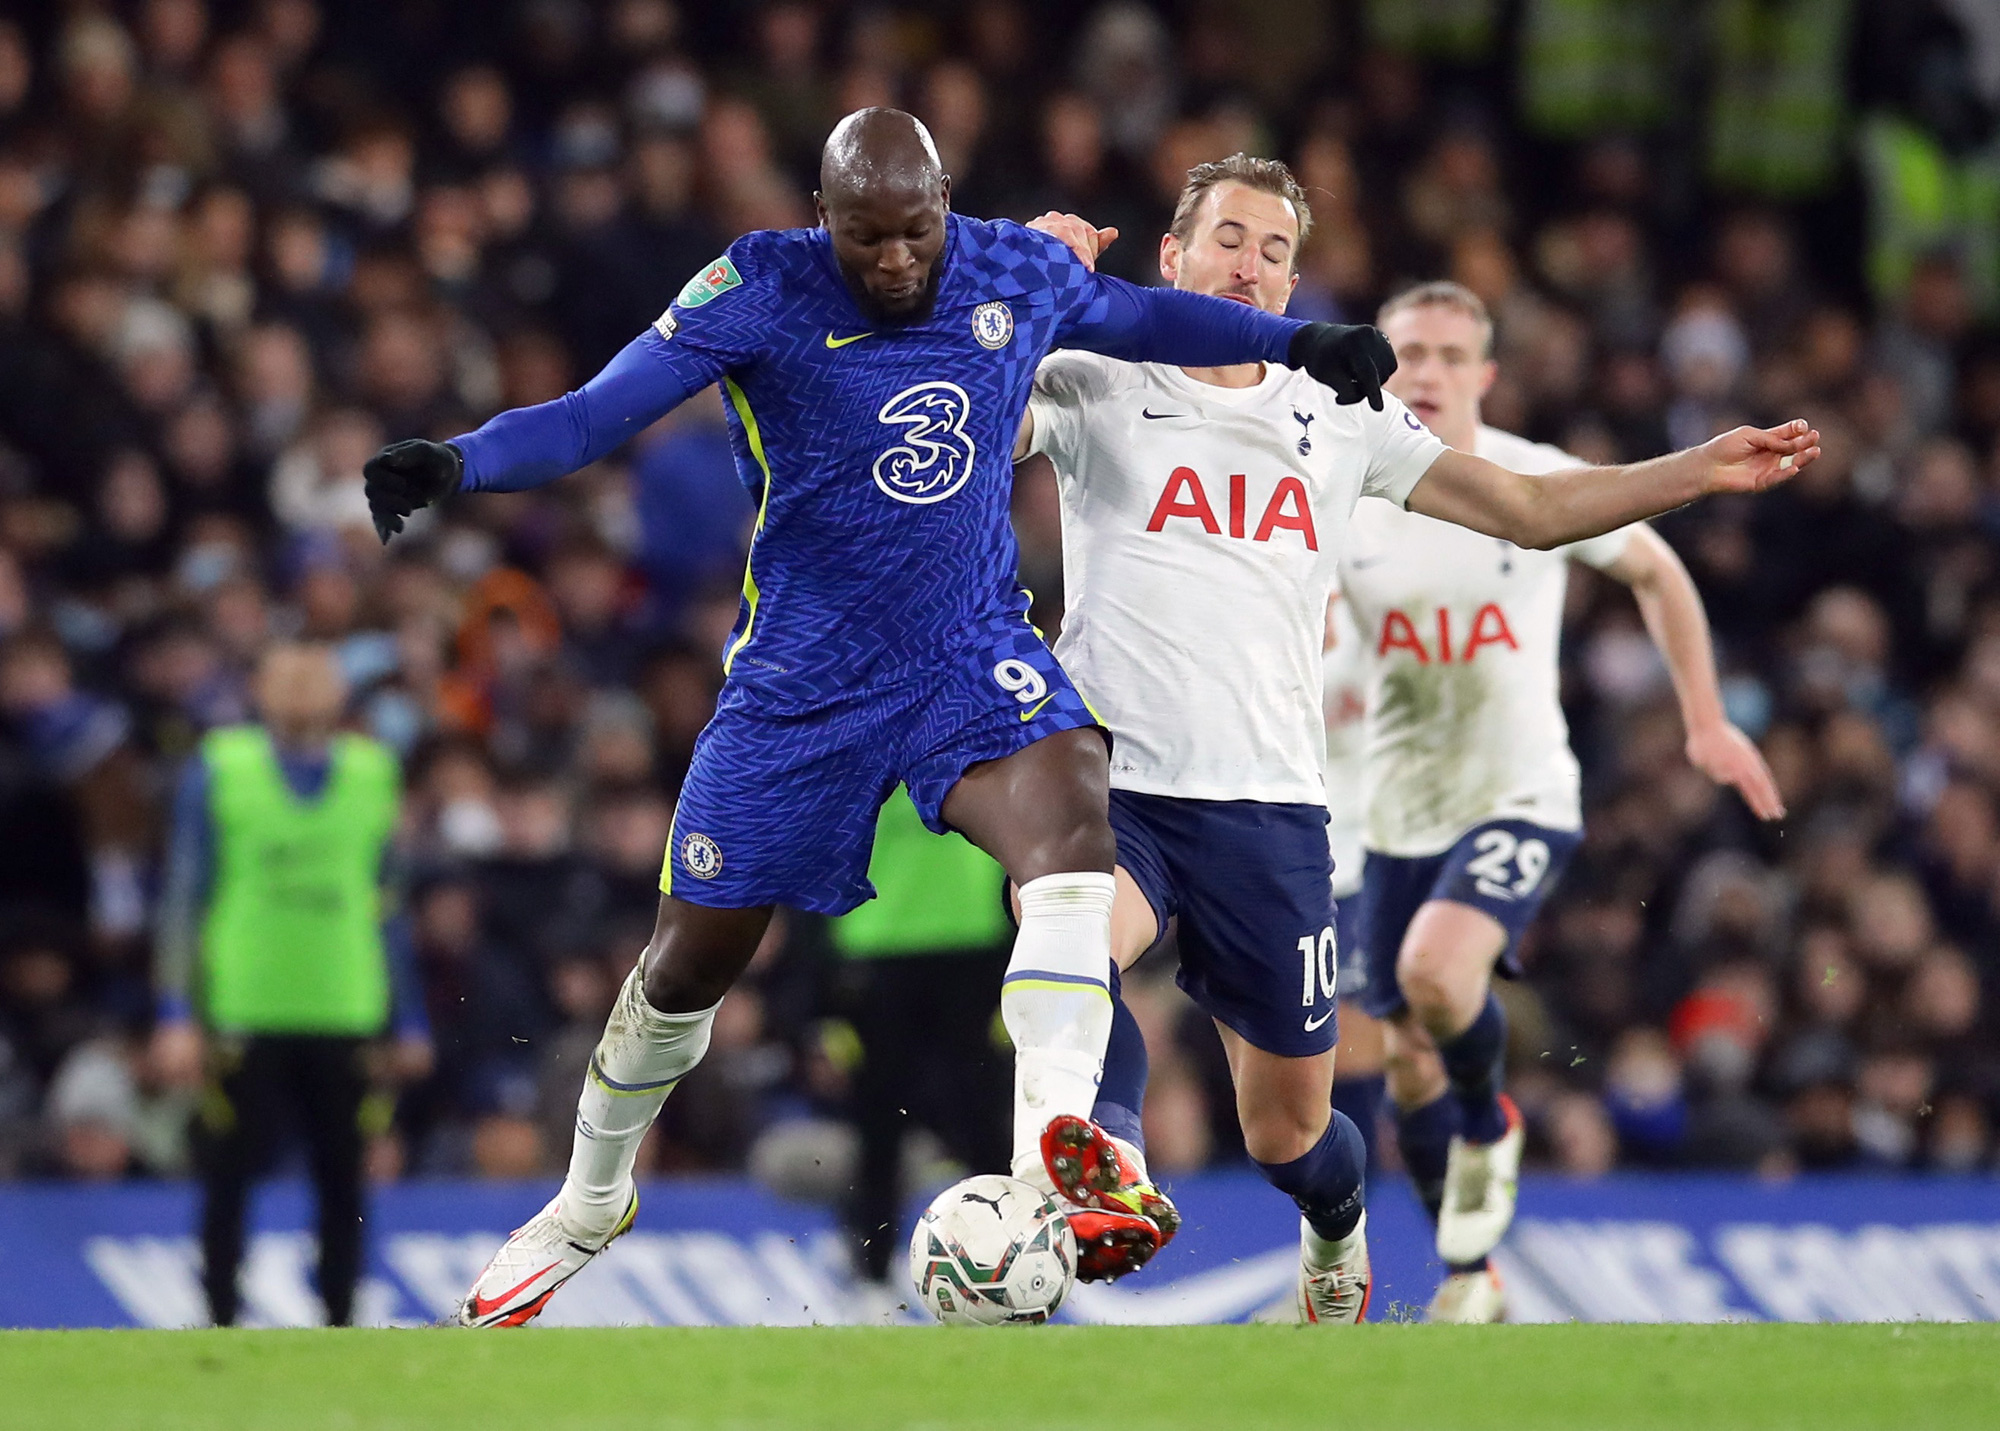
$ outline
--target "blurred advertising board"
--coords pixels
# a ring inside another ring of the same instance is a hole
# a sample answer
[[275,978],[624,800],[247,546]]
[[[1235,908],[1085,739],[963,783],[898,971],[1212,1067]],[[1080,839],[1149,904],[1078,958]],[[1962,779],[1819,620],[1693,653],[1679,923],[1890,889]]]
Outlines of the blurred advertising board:
[[[1519,1219],[1498,1257],[1516,1321],[2000,1320],[2000,1180],[1989,1178],[1816,1177],[1776,1183],[1725,1177],[1622,1176],[1587,1182],[1524,1178]],[[884,1306],[852,1283],[843,1240],[826,1209],[781,1200],[745,1181],[696,1179],[647,1185],[638,1226],[558,1295],[541,1321],[547,1325],[836,1323],[882,1319]],[[204,1323],[191,1186],[42,1184],[0,1186],[0,1326],[190,1326]],[[1070,1321],[1154,1324],[1289,1316],[1297,1221],[1289,1203],[1250,1173],[1209,1173],[1173,1183],[1188,1226],[1143,1274],[1115,1285],[1078,1287],[1062,1315]],[[414,1181],[378,1190],[371,1201],[370,1264],[357,1315],[371,1325],[422,1325],[446,1316],[505,1232],[533,1214],[552,1189],[544,1185]],[[303,1186],[282,1182],[263,1188],[253,1205],[251,1249],[244,1268],[245,1325],[311,1325],[317,1321],[309,1198]],[[1421,1213],[1400,1181],[1371,1197],[1370,1234],[1377,1280],[1372,1319],[1418,1316],[1439,1276]]]

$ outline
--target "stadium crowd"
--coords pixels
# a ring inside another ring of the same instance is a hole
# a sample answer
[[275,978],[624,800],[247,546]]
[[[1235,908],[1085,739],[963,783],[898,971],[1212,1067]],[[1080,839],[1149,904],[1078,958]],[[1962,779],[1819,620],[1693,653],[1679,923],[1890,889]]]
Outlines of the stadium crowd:
[[[931,124],[965,212],[1023,217],[1059,207],[1123,231],[1104,266],[1144,282],[1185,170],[1239,149],[1289,158],[1317,210],[1293,312],[1360,320],[1407,281],[1453,276],[1496,313],[1501,374],[1486,420],[1602,461],[1642,459],[1742,421],[1805,412],[1825,436],[1825,458],[1786,490],[1662,521],[1710,604],[1733,718],[1763,742],[1791,811],[1766,830],[1685,764],[1671,692],[1628,598],[1582,569],[1571,580],[1564,688],[1586,781],[1588,839],[1507,994],[1515,1088],[1542,1164],[1589,1176],[1617,1166],[1976,1169],[2000,1155],[2000,512],[2000,36],[1960,4],[1708,3],[1709,26],[1669,47],[1692,78],[1656,93],[1618,80],[1616,25],[1543,45],[1550,25],[1675,7],[1576,3],[934,4],[678,6],[670,0],[441,5],[392,0],[62,0],[0,23],[0,1175],[123,1176],[182,1172],[194,1090],[165,1085],[148,1062],[150,927],[173,776],[204,730],[246,717],[252,658],[277,634],[334,642],[353,690],[352,719],[404,756],[409,910],[435,1059],[384,1065],[374,1173],[542,1174],[564,1153],[581,1065],[651,920],[676,784],[718,691],[750,517],[711,392],[583,474],[531,494],[456,500],[384,551],[370,529],[359,468],[386,439],[452,434],[585,379],[739,232],[808,223],[818,146],[834,117],[861,104],[902,103]],[[839,1151],[855,1038],[839,1015],[840,961],[818,920],[785,918],[718,1019],[712,1057],[667,1106],[647,1168],[753,1168],[806,1185]],[[1161,1172],[1240,1156],[1220,1049],[1152,958],[1126,984],[1154,1047],[1149,1132]],[[1025,580],[1051,633],[1061,619],[1060,552],[1050,474],[1025,468],[1016,495]],[[1957,197],[1934,213],[1908,196],[1927,175]],[[1730,105],[1775,94],[1748,122]]]

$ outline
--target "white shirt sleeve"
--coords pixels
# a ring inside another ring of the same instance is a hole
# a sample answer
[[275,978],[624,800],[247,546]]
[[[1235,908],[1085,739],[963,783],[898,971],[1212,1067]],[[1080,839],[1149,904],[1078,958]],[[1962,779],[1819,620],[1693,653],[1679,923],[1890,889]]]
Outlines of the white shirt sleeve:
[[1112,387],[1106,359],[1078,352],[1064,351],[1046,356],[1037,369],[1028,408],[1033,424],[1029,453],[1047,455],[1059,470],[1074,472],[1077,455],[1082,445],[1086,403],[1107,394]]
[[1405,508],[1411,490],[1446,447],[1398,398],[1384,392],[1382,413],[1362,406],[1362,426],[1368,440],[1370,459],[1363,483],[1362,494],[1383,498]]

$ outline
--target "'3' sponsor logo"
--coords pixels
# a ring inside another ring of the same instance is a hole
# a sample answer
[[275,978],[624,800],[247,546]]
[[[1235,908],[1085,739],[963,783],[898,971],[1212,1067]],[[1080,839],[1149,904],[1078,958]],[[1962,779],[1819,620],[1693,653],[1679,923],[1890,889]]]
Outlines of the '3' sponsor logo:
[[877,416],[881,423],[902,429],[899,440],[876,457],[872,471],[876,486],[887,495],[900,502],[922,505],[945,500],[963,487],[971,475],[976,451],[974,441],[965,430],[970,404],[964,389],[947,381],[929,381],[903,390],[883,405]]

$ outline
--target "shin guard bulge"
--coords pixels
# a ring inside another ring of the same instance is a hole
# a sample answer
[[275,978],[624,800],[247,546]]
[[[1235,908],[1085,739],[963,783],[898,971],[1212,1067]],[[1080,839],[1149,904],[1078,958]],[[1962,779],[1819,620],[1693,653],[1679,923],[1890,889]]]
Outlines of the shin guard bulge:
[[675,1084],[698,1064],[708,1047],[717,1006],[691,1013],[669,1014],[654,1009],[644,998],[640,965],[625,981],[591,1059],[579,1103],[573,1150],[561,1198],[565,1221],[578,1233],[595,1236],[606,1234],[625,1211],[631,1174],[639,1145]]
[[1021,922],[1001,994],[1001,1018],[1016,1051],[1013,1174],[1040,1186],[1047,1181],[1038,1140],[1050,1119],[1063,1112],[1089,1119],[1097,1097],[1112,1020],[1110,992],[1110,919],[1116,884],[1110,874],[1078,872],[1047,875],[1019,886]]

